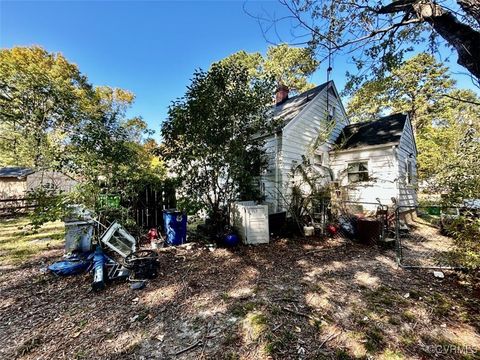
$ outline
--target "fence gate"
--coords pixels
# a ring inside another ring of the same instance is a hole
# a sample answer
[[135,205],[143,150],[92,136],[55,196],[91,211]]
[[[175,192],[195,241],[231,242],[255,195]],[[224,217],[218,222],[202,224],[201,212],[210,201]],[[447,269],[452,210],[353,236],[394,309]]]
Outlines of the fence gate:
[[395,231],[397,260],[400,265],[405,268],[446,269],[459,268],[459,262],[456,258],[455,251],[455,246],[453,238],[449,235],[448,228],[451,223],[459,214],[458,208],[453,207],[447,208],[436,206],[398,206],[395,213]]

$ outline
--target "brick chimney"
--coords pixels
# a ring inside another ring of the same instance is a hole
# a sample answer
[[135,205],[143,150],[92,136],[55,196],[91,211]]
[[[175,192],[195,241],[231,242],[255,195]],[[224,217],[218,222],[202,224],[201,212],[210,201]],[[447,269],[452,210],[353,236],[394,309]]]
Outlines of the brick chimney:
[[278,106],[282,104],[288,99],[289,89],[288,87],[282,84],[279,84],[277,88],[276,95],[276,106]]

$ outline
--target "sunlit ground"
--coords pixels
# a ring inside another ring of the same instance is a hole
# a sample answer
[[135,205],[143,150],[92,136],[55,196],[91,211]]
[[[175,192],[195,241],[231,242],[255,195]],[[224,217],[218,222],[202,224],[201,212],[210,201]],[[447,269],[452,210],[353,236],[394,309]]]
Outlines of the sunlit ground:
[[26,225],[26,219],[1,223],[0,332],[0,358],[133,359],[202,359],[480,359],[480,307],[478,282],[451,272],[442,280],[434,277],[431,271],[406,271],[396,267],[394,251],[352,243],[341,239],[282,239],[257,247],[241,247],[235,250],[217,249],[213,251],[199,246],[189,249],[179,248],[159,253],[161,275],[140,291],[133,291],[126,282],[110,283],[102,293],[91,292],[91,273],[62,279],[39,270],[62,256],[62,223],[49,224],[36,234],[27,234],[21,227]]

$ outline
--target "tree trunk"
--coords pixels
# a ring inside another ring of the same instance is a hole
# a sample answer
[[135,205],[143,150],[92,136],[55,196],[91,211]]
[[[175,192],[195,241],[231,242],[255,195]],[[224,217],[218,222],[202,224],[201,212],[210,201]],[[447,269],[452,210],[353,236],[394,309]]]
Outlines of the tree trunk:
[[465,12],[467,14],[473,17],[478,23],[480,26],[480,0],[457,0],[457,2],[460,6]]
[[[423,3],[416,3],[413,7],[418,17],[429,23],[438,34],[457,50],[458,56],[457,62],[468,70],[480,81],[480,33],[469,26],[458,21],[456,17],[451,13],[446,11],[438,5],[431,3],[427,4]],[[470,0],[470,2],[477,2],[474,0]]]
[[[399,13],[403,12],[407,14],[412,13],[416,15],[419,19],[426,22],[448,43],[456,49],[458,56],[458,64],[464,67],[480,82],[480,32],[468,25],[460,22],[451,12],[446,10],[433,2],[418,2],[415,0],[398,0],[377,10],[379,14],[394,13]],[[460,5],[467,15],[475,19],[480,25],[480,0],[457,0]]]

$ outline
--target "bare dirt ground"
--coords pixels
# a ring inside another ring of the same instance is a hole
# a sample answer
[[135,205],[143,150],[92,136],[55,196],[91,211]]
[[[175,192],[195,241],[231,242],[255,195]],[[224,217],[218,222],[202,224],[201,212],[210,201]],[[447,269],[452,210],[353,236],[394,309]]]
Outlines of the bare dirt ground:
[[[160,253],[161,276],[150,282],[144,290],[133,291],[126,282],[111,283],[103,292],[90,292],[91,274],[62,278],[40,273],[40,268],[62,257],[61,243],[39,248],[20,261],[13,261],[8,256],[13,250],[5,234],[1,241],[0,269],[0,359],[332,359],[480,359],[480,287],[478,282],[457,273],[445,273],[445,279],[436,279],[430,271],[408,271],[397,268],[394,251],[354,243],[341,239],[278,239],[267,245],[213,250],[198,246],[168,250]],[[18,223],[1,225],[0,234],[14,232]]]

